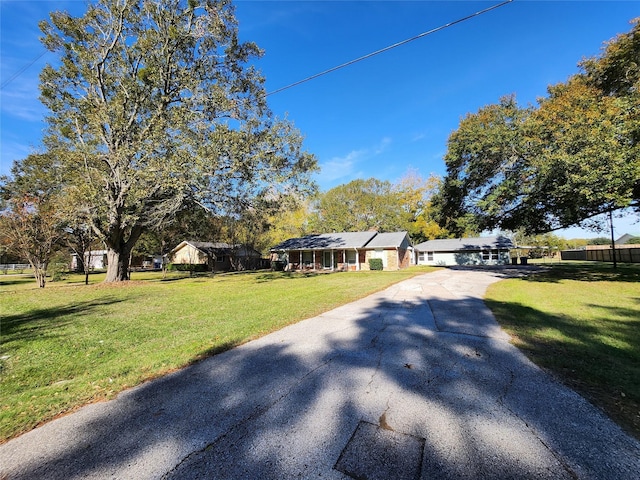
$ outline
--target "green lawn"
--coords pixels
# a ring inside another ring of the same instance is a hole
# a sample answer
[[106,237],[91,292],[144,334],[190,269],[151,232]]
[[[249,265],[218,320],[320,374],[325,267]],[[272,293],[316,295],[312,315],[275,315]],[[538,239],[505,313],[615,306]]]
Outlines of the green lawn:
[[293,274],[269,272],[233,274],[189,278],[177,274],[164,279],[157,273],[134,273],[131,282],[119,285],[100,284],[105,275],[92,275],[90,286],[83,285],[84,277],[73,275],[63,282],[48,283],[45,289],[37,289],[33,278],[10,275],[0,275],[0,331],[2,342],[0,353],[0,388],[2,392],[0,411],[0,441],[26,431],[40,423],[89,402],[112,397],[120,391],[282,327],[382,289],[394,283],[434,269],[427,267],[415,267],[400,272],[358,272],[327,274]]
[[546,272],[523,279],[512,279],[492,284],[487,293],[486,300],[502,327],[514,337],[514,343],[528,355],[535,363],[552,372],[560,379],[597,405],[629,432],[640,439],[640,266],[620,265],[617,270],[606,264],[576,264],[555,264]]

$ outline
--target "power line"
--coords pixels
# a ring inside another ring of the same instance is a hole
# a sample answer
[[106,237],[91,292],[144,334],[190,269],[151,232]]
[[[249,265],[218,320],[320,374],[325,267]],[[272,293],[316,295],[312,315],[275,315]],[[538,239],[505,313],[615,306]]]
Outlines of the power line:
[[[410,38],[386,47],[329,69],[313,75],[288,85],[267,93],[266,96],[272,95],[333,72],[403,45],[447,28],[498,8],[512,2],[514,0],[507,0],[501,3],[476,12],[467,16],[440,26]],[[8,85],[17,78],[49,51],[45,49],[40,54],[27,64],[20,69],[0,85],[0,91]]]
[[29,63],[21,68],[4,82],[0,86],[0,90],[4,89],[4,88],[23,73],[36,62],[45,55],[49,51],[45,48],[42,53],[41,53],[36,57]]
[[443,25],[410,38],[399,42],[376,51],[347,62],[303,79],[288,85],[267,93],[266,96],[272,95],[296,86],[335,71],[382,53],[429,35],[483,14],[512,2],[514,0],[506,0],[506,1],[476,12],[467,16]]

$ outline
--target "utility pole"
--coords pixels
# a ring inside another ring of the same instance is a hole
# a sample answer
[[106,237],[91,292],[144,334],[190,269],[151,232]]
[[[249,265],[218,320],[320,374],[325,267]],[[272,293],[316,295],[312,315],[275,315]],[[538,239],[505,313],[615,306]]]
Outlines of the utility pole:
[[616,250],[615,246],[614,233],[612,210],[609,210],[609,220],[610,224],[611,240],[612,251],[613,261],[613,265],[614,269],[617,269]]

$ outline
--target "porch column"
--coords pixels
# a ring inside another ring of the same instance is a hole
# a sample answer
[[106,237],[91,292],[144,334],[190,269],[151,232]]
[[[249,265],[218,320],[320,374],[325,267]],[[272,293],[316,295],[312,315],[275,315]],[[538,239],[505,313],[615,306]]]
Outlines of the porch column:
[[331,250],[331,271],[334,271],[335,260],[334,259],[334,250]]
[[357,248],[355,249],[356,255],[356,270],[358,271],[360,270],[359,253],[358,249]]

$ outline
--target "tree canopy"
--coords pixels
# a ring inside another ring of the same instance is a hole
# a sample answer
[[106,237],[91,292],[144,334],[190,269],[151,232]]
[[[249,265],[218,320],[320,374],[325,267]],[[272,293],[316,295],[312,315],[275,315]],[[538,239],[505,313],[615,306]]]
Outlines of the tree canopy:
[[56,160],[45,154],[33,154],[13,166],[10,177],[4,176],[0,177],[0,200],[2,204],[0,215],[0,243],[6,246],[10,252],[29,263],[39,287],[44,288],[49,260],[55,252],[62,238],[65,234],[66,219],[59,206],[61,200],[60,173]]
[[446,156],[447,172],[442,188],[436,198],[437,216],[440,224],[457,234],[470,228],[478,231],[497,228],[512,230],[522,228],[529,233],[539,233],[579,224],[599,214],[631,206],[638,208],[640,204],[640,113],[640,77],[638,63],[640,56],[640,24],[636,20],[631,32],[620,36],[608,43],[601,56],[582,62],[582,71],[563,83],[549,87],[547,97],[539,100],[537,107],[520,107],[513,96],[505,97],[497,104],[483,107],[476,113],[467,115],[450,137]]
[[170,224],[185,205],[197,204],[222,215],[253,208],[256,203],[278,207],[272,200],[282,195],[307,193],[314,188],[308,174],[316,168],[316,158],[302,150],[302,137],[288,121],[274,119],[266,104],[262,75],[250,64],[263,53],[254,43],[240,43],[233,6],[226,0],[184,1],[106,0],[89,4],[85,15],[76,18],[64,12],[52,12],[50,22],[42,22],[43,42],[48,49],[59,54],[59,64],[46,66],[41,73],[41,99],[49,111],[45,146],[63,167],[65,196],[108,249],[108,281],[128,280],[128,262],[132,249],[144,231]]
[[329,190],[319,196],[309,218],[309,229],[316,232],[339,232],[376,230],[381,232],[398,231],[407,231],[414,241],[445,237],[448,232],[437,225],[432,217],[431,198],[439,186],[441,180],[433,175],[426,180],[412,171],[395,183],[374,178],[364,179],[357,179]]

